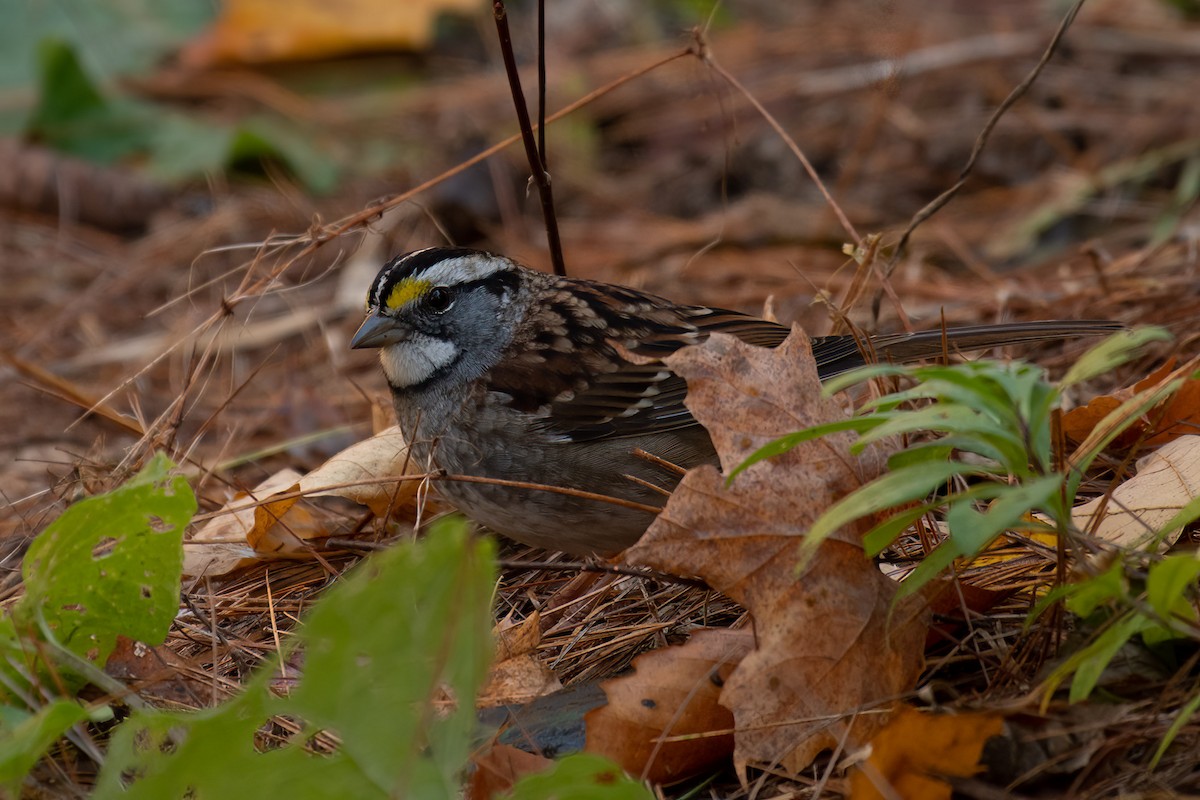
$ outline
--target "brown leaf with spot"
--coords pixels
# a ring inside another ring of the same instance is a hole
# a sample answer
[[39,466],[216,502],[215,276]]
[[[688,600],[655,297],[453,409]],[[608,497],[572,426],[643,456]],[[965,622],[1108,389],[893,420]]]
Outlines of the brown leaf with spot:
[[953,789],[943,776],[970,777],[982,771],[980,762],[984,745],[989,739],[1004,732],[1004,719],[1002,715],[982,713],[956,714],[935,714],[922,712],[905,706],[872,741],[870,757],[851,776],[851,800],[871,800],[898,797],[914,800],[950,800]]
[[[696,575],[745,606],[753,614],[757,646],[731,675],[720,698],[736,719],[735,764],[743,775],[746,764],[780,764],[797,773],[826,748],[855,748],[867,743],[887,718],[878,712],[914,686],[922,667],[927,614],[919,597],[893,604],[896,587],[864,553],[857,528],[838,531],[797,571],[804,533],[827,507],[878,474],[884,461],[881,449],[869,449],[861,458],[850,455],[851,434],[840,434],[805,443],[778,457],[753,466],[726,488],[723,475],[708,465],[689,472],[640,543],[626,553],[628,561],[683,575]],[[721,334],[671,357],[667,363],[688,381],[688,407],[711,434],[726,474],[766,442],[808,426],[846,418],[839,402],[822,396],[807,337],[796,331],[776,350],[758,348]]]
[[722,687],[739,662],[753,648],[753,634],[750,630],[706,629],[696,632],[684,645],[647,652],[634,661],[635,672],[602,683],[608,703],[586,714],[587,750],[611,758],[628,773],[658,784],[671,784],[693,776],[732,756],[734,716],[718,702]]

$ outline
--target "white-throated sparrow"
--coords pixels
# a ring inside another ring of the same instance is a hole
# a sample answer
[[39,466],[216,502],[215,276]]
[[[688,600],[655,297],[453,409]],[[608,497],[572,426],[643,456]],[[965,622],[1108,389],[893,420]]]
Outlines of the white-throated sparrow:
[[[368,293],[368,316],[351,341],[352,348],[378,347],[401,428],[416,457],[448,473],[565,487],[660,507],[679,474],[632,452],[638,448],[684,468],[718,461],[709,437],[684,406],[686,384],[657,360],[716,331],[731,334],[751,344],[775,347],[790,333],[783,325],[724,309],[682,305],[626,287],[554,276],[528,269],[502,256],[464,248],[436,247],[405,254],[384,265]],[[438,485],[441,493],[471,519],[520,542],[578,554],[613,553],[632,545],[651,523],[653,513],[565,494],[504,485],[449,480]],[[980,326],[872,337],[870,344],[878,358],[904,361],[941,354],[947,342],[954,351],[1115,331],[1120,324],[1089,321],[1050,321]],[[812,338],[813,353],[823,379],[866,362],[854,336]],[[646,363],[633,363],[623,351]]]

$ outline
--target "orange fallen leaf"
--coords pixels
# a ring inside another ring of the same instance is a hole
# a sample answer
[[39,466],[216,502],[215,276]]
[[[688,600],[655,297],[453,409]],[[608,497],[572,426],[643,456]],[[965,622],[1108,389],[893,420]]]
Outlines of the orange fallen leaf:
[[213,28],[187,46],[179,56],[182,63],[194,67],[205,67],[220,63],[256,63],[315,58],[375,50],[418,49],[429,45],[438,15],[451,11],[476,11],[484,7],[480,0],[340,0],[333,4],[325,0],[224,0],[221,13]]
[[[1112,446],[1118,449],[1128,448],[1140,440],[1143,446],[1152,447],[1164,444],[1182,436],[1200,433],[1200,378],[1188,378],[1178,389],[1117,436]],[[1064,414],[1062,425],[1064,433],[1069,440],[1076,443],[1083,442],[1106,416],[1136,394],[1194,370],[1196,365],[1193,361],[1177,369],[1173,358],[1148,376],[1129,387],[1092,399],[1088,404],[1072,409]]]
[[[736,719],[735,765],[743,776],[746,764],[779,764],[796,773],[826,748],[863,746],[886,720],[881,710],[914,686],[922,668],[927,614],[919,597],[895,603],[896,584],[883,575],[861,548],[861,528],[839,530],[821,545],[799,574],[797,568],[804,533],[828,506],[879,473],[884,461],[881,449],[870,449],[861,458],[850,455],[851,434],[840,434],[809,442],[748,469],[728,488],[722,474],[708,466],[689,471],[643,539],[627,553],[627,560],[677,574],[696,575],[745,606],[753,614],[758,647],[732,672],[720,699]],[[808,340],[796,330],[777,350],[766,350],[720,335],[670,357],[667,364],[688,380],[688,407],[711,434],[726,475],[759,447],[789,432],[846,417],[840,404],[822,396]]]
[[[1098,396],[1092,399],[1085,405],[1071,409],[1063,414],[1062,421],[1062,428],[1065,436],[1071,441],[1076,443],[1081,442],[1090,434],[1097,424],[1120,406],[1123,399],[1114,394]],[[1138,434],[1127,432],[1128,438],[1135,439]]]
[[670,784],[693,776],[732,756],[734,716],[718,702],[721,688],[738,663],[753,648],[753,634],[750,630],[706,629],[695,633],[684,645],[647,652],[635,659],[633,673],[602,683],[608,703],[586,714],[587,750],[611,758],[628,773],[658,784]]
[[908,800],[950,800],[953,788],[939,776],[969,777],[981,771],[980,763],[983,747],[987,740],[1002,733],[1005,721],[1001,715],[980,713],[962,714],[935,714],[904,706],[871,741],[869,758],[851,774],[851,800],[873,800],[898,797]]

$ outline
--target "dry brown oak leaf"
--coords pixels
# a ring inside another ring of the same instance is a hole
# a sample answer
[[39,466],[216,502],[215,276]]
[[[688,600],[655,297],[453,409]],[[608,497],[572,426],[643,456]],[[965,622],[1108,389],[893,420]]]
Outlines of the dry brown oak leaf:
[[[840,530],[822,544],[798,572],[803,536],[818,516],[834,502],[879,474],[886,454],[878,449],[857,457],[850,453],[852,434],[837,434],[804,444],[744,471],[727,489],[723,473],[708,465],[689,471],[643,539],[627,552],[627,561],[682,575],[696,575],[746,607],[753,617],[757,646],[729,677],[719,701],[732,711],[736,723],[734,764],[744,779],[746,765],[781,765],[794,773],[806,767],[824,749],[852,750],[866,744],[882,726],[892,702],[913,688],[921,671],[927,623],[924,601],[914,596],[893,606],[896,584],[882,574],[862,550],[861,537],[866,528]],[[846,418],[840,402],[823,397],[808,339],[797,329],[775,350],[747,345],[728,335],[714,335],[703,345],[685,349],[667,359],[668,366],[687,379],[687,407],[711,435],[726,475],[763,444],[802,428]]]

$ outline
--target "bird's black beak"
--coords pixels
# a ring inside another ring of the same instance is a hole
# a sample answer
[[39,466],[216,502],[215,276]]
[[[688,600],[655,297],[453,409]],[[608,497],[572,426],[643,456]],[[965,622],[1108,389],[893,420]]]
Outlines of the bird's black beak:
[[406,338],[406,333],[403,327],[393,318],[377,314],[373,314],[366,318],[350,341],[350,349],[379,348],[402,341]]

